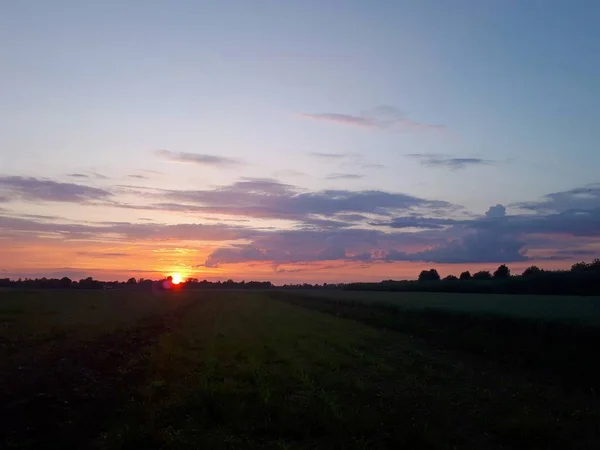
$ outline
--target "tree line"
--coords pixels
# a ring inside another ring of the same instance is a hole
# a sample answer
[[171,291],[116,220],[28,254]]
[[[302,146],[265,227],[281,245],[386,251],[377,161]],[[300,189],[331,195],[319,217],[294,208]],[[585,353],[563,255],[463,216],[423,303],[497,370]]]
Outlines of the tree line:
[[[188,290],[201,289],[268,289],[272,288],[295,289],[336,289],[386,291],[414,291],[480,293],[600,295],[600,259],[596,259],[590,263],[580,262],[572,265],[571,270],[543,270],[536,266],[530,266],[520,275],[513,276],[509,267],[503,263],[493,272],[484,270],[475,272],[465,271],[457,275],[449,275],[442,279],[436,269],[422,270],[416,281],[385,280],[377,283],[333,283],[313,284],[309,283],[287,284],[276,286],[269,281],[212,281],[190,278],[176,286],[176,289]],[[67,277],[57,278],[45,278],[29,278],[14,280],[7,278],[0,279],[0,288],[53,289],[121,289],[144,290],[162,290],[173,287],[171,277],[158,280],[130,278],[126,281],[102,281],[89,277],[75,281]]]
[[520,275],[514,276],[507,265],[502,264],[493,272],[485,270],[476,272],[464,271],[459,276],[449,275],[442,279],[436,269],[422,270],[417,281],[403,281],[387,280],[377,283],[349,283],[344,288],[348,290],[407,291],[478,293],[532,294],[583,295],[600,295],[600,259],[596,259],[590,263],[580,262],[572,265],[570,270],[544,270],[534,265],[529,267]]
[[[168,277],[160,280],[130,278],[126,281],[103,281],[88,277],[77,281],[72,280],[68,277],[56,278],[44,278],[29,278],[14,280],[7,278],[0,279],[0,288],[50,289],[118,289],[141,290],[158,290],[171,289],[175,287],[172,283],[172,277]],[[236,282],[232,280],[220,281],[213,282],[206,280],[199,281],[197,278],[190,278],[176,286],[177,289],[217,289],[222,288],[229,289],[233,288],[248,289],[264,289],[273,287],[271,281],[244,281]]]

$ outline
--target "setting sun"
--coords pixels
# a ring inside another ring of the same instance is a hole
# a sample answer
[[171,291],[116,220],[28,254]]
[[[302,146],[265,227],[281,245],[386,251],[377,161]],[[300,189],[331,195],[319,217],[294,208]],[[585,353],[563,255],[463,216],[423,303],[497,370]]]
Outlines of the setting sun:
[[172,278],[172,284],[176,285],[180,283],[181,281],[181,275],[178,273],[173,273]]

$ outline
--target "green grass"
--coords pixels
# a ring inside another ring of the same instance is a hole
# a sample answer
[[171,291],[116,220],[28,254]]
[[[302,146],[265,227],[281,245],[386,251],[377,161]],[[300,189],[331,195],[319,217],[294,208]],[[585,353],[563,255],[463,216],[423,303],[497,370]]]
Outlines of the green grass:
[[[70,330],[63,345],[46,349],[32,371],[20,371],[17,359],[6,360],[4,369],[11,385],[3,390],[0,407],[3,418],[1,433],[7,448],[184,449],[227,448],[317,449],[452,448],[494,449],[507,448],[597,448],[599,413],[595,396],[570,393],[534,374],[513,371],[458,352],[442,351],[425,340],[363,322],[315,310],[311,304],[299,305],[288,294],[233,291],[223,292],[172,293],[159,296],[116,292],[96,293],[94,300],[82,296],[82,305],[93,303],[99,316],[77,303],[76,297],[65,299],[64,308],[74,308],[71,314],[60,307],[64,293],[44,293],[55,312],[41,328]],[[24,317],[46,306],[39,297],[0,293],[0,312],[20,317],[11,326],[25,335],[34,329]],[[42,342],[33,341],[23,352],[33,352]],[[104,323],[117,321],[118,327]]]
[[344,301],[388,304],[409,309],[435,309],[454,312],[485,313],[504,315],[514,317],[580,323],[594,325],[600,325],[600,297],[533,295],[454,293],[421,292],[346,291],[335,289],[314,289],[306,290],[287,291],[298,295]]

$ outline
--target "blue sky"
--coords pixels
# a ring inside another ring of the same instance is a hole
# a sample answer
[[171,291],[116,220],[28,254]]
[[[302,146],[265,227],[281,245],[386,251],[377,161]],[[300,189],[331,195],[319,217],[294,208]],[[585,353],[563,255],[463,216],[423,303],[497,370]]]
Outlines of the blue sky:
[[[243,214],[197,212],[157,208],[144,212],[140,204],[165,191],[208,191],[250,180],[268,180],[272,184],[250,206],[267,203],[279,183],[290,186],[288,195],[337,191],[395,193],[459,206],[441,211],[411,210],[409,214],[436,215],[455,220],[482,218],[489,207],[502,203],[508,215],[532,214],[517,207],[523,202],[547,202],[549,193],[595,196],[600,164],[600,113],[596,105],[600,95],[600,3],[593,1],[387,1],[215,2],[171,1],[88,2],[59,0],[52,2],[1,2],[0,7],[0,174],[5,180],[1,213],[7,218],[53,215],[52,223],[139,222],[147,218],[158,224],[205,223],[218,219],[226,228]],[[51,189],[43,181],[67,184],[58,191],[80,186],[105,190],[109,197],[64,199],[32,197],[32,190]],[[262,213],[244,226],[285,230],[306,226],[303,222]],[[253,237],[246,241],[224,242],[217,249],[238,251],[241,245],[258,245],[260,240]],[[446,242],[464,239],[457,224],[448,224]],[[518,251],[526,255],[533,239],[520,229],[513,237],[527,244]],[[335,260],[347,260],[354,252],[348,247],[338,249]],[[373,229],[372,216],[351,229]],[[590,236],[585,248],[598,249],[594,236]],[[185,245],[202,247],[202,236]],[[23,177],[30,184],[16,183],[8,177]],[[365,212],[356,207],[335,214]],[[581,188],[593,189],[591,194],[572,193]],[[401,210],[388,211],[384,215],[402,216]],[[255,261],[278,264],[265,256]],[[309,263],[293,257],[288,264]],[[193,264],[186,263],[186,272],[194,272]],[[391,250],[406,253],[399,244]],[[62,266],[73,266],[67,256]],[[399,233],[392,227],[381,232]],[[594,202],[586,211],[600,207]]]

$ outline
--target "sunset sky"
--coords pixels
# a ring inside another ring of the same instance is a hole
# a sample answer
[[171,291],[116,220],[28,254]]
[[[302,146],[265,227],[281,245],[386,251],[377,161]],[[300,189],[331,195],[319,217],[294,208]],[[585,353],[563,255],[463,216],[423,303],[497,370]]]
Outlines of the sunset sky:
[[101,279],[156,278],[176,272],[201,279],[270,280],[281,283],[415,278],[421,269],[435,267],[442,275],[509,265],[515,274],[531,264],[549,268],[568,268],[573,262],[600,257],[600,1],[431,0],[395,1],[176,1],[40,1],[0,1],[0,277],[68,276],[77,279],[90,275]]

